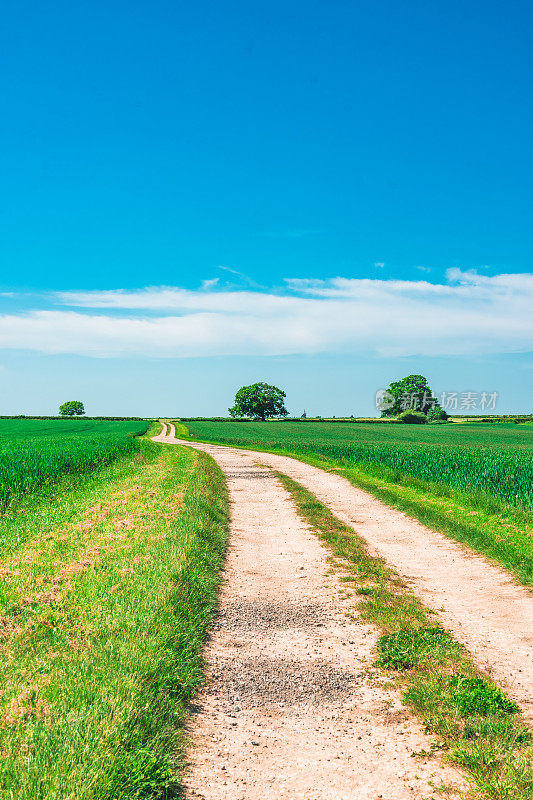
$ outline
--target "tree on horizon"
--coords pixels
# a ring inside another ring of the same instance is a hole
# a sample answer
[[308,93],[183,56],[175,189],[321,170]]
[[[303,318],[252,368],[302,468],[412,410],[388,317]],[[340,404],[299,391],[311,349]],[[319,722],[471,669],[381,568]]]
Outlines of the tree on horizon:
[[234,405],[227,410],[233,418],[244,417],[250,417],[264,421],[268,418],[277,417],[286,417],[288,413],[284,405],[285,392],[277,387],[263,382],[259,382],[251,385],[242,387],[236,392]]
[[395,417],[404,411],[408,410],[419,411],[426,415],[432,409],[440,407],[430,388],[427,380],[423,375],[417,374],[411,374],[400,380],[391,383],[383,399],[387,401],[387,405],[382,407],[381,417]]
[[81,401],[68,401],[60,405],[59,410],[59,415],[64,416],[81,416],[85,414],[84,406]]

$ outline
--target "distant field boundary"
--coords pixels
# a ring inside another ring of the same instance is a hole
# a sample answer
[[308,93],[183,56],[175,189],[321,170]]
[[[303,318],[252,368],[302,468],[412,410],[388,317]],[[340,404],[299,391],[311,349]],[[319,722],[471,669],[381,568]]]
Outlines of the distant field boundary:
[[[268,420],[265,422],[299,422],[303,424],[313,422],[318,422],[372,424],[406,424],[394,418],[367,418],[345,417],[287,417]],[[533,422],[533,415],[520,415],[485,415],[481,416],[455,415],[449,418],[448,422],[453,424],[454,422],[461,423],[469,422],[476,423],[524,423]],[[182,422],[231,422],[235,423],[244,422],[255,422],[259,420],[245,417],[241,418],[225,417],[202,417],[173,417]]]
[[15,420],[19,419],[34,420],[62,420],[99,421],[147,421],[158,418],[142,417],[118,416],[88,416],[84,415],[78,416],[48,415],[0,415],[0,420]]
[[[27,415],[0,415],[0,420],[26,419],[31,420],[72,420],[115,421],[157,421],[164,417],[152,416],[97,416]],[[266,421],[279,422],[317,422],[385,424],[404,424],[395,419],[388,418],[360,417],[286,417]],[[504,422],[508,423],[515,422],[522,423],[529,422],[533,423],[533,414],[485,415],[472,416],[455,414],[449,418],[449,422],[460,422],[491,423]],[[251,418],[238,418],[218,416],[208,417],[203,416],[191,417],[184,417],[169,416],[168,419],[178,419],[183,422],[203,421],[208,422],[254,422],[258,421]]]

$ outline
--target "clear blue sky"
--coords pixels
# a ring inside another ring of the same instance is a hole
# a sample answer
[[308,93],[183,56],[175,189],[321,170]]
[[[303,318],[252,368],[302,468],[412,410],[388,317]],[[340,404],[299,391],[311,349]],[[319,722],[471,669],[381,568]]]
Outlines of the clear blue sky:
[[[0,347],[0,410],[53,413],[61,400],[81,396],[91,413],[224,413],[240,383],[263,379],[282,382],[294,413],[371,413],[373,390],[408,372],[425,372],[436,390],[499,390],[502,410],[530,411],[533,373],[526,304],[533,299],[531,201],[533,162],[532,47],[533,6],[527,2],[243,2],[9,2],[3,4],[0,58],[2,80],[0,276]],[[144,287],[178,287],[163,303],[159,288],[147,297]],[[425,326],[409,327],[412,316],[425,320]],[[126,304],[116,290],[131,290]]]

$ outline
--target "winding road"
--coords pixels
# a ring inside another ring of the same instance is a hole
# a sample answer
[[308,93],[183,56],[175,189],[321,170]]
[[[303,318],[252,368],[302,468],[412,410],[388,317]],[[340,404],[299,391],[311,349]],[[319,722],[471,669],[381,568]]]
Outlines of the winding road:
[[328,573],[327,553],[298,516],[291,499],[272,471],[282,472],[301,484],[367,541],[371,551],[383,558],[406,580],[423,602],[436,611],[442,624],[465,644],[476,661],[517,701],[530,721],[533,717],[533,595],[498,566],[352,486],[346,479],[285,456],[176,439],[174,425],[163,423],[163,431],[154,441],[197,448],[212,456],[226,475],[232,508],[229,550],[221,596],[220,616],[206,650],[207,684],[198,701],[200,711],[193,715],[187,797],[208,800],[254,800],[277,796],[305,800],[398,800],[427,797],[433,784],[453,785],[461,795],[462,780],[458,773],[435,758],[415,762],[410,753],[430,749],[420,726],[403,707],[397,691],[385,688],[372,666],[377,631],[346,615],[351,606],[336,578]]

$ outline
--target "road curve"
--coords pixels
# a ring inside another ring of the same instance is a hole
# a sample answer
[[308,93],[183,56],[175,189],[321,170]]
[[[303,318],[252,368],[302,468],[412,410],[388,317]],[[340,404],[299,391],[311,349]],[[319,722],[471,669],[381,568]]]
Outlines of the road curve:
[[172,444],[180,444],[201,450],[212,456],[223,467],[229,451],[239,456],[243,464],[261,464],[287,475],[307,488],[339,518],[366,540],[372,552],[384,558],[409,584],[411,588],[424,603],[436,611],[442,623],[467,647],[479,666],[490,672],[492,676],[522,708],[526,718],[533,723],[533,593],[518,584],[512,576],[482,556],[430,529],[399,511],[388,507],[368,493],[354,487],[344,478],[288,457],[230,447],[176,439],[174,426],[169,423],[169,429],[153,439]]
[[[299,516],[290,496],[269,468],[257,465],[256,455],[228,448],[199,447],[213,453],[226,475],[231,502],[230,538],[217,614],[205,651],[206,685],[195,700],[196,713],[189,718],[188,767],[182,786],[187,800],[264,800],[271,797],[295,800],[375,800],[379,797],[398,800],[423,800],[432,794],[432,786],[443,784],[450,788],[449,799],[460,797],[465,783],[457,770],[436,756],[412,758],[412,754],[431,751],[431,745],[420,724],[403,705],[400,692],[383,681],[374,666],[377,629],[355,616],[353,599],[330,570],[323,546]],[[168,433],[166,429],[155,441],[175,443],[173,425]]]

